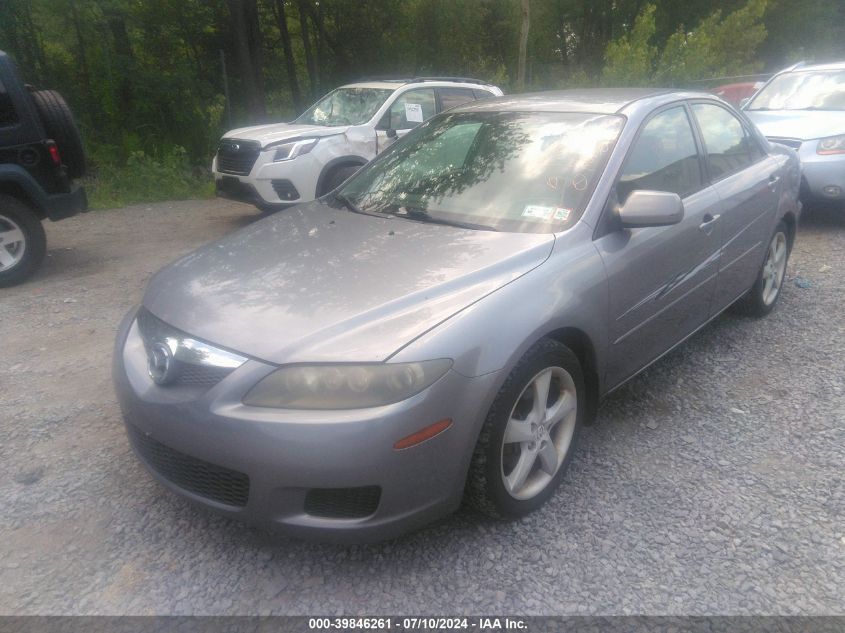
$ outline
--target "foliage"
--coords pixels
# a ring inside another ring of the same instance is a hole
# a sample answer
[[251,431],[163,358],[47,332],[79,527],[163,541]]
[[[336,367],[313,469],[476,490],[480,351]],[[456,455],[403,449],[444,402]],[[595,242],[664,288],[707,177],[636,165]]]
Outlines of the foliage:
[[705,18],[691,31],[685,31],[682,26],[668,38],[661,51],[653,44],[656,32],[655,5],[648,3],[637,17],[630,33],[608,44],[603,79],[606,84],[621,85],[651,84],[677,86],[693,81],[714,77],[746,74],[758,71],[762,65],[756,58],[756,51],[767,35],[762,21],[768,0],[750,0],[747,4],[724,17],[720,9]]
[[154,157],[141,150],[132,151],[124,164],[100,157],[99,167],[86,184],[91,207],[97,209],[119,207],[135,203],[213,196],[213,186],[208,171],[192,166],[183,147],[175,146]]
[[[369,76],[459,75],[480,77],[513,92],[516,87],[522,0],[208,0],[0,0],[0,47],[13,55],[31,84],[60,90],[74,109],[91,153],[98,183],[116,179],[115,170],[143,151],[146,162],[169,164],[172,146],[184,147],[189,165],[208,167],[217,140],[226,129],[268,121],[288,120],[338,84]],[[605,84],[683,85],[696,79],[776,69],[799,58],[845,58],[845,3],[823,0],[669,0],[530,0],[530,27],[527,45],[526,90]]]
[[650,82],[654,73],[654,67],[657,54],[657,48],[651,44],[656,29],[654,15],[656,7],[649,3],[637,17],[630,33],[610,42],[607,47],[606,58],[606,63],[603,73],[603,81],[609,85],[633,85]]

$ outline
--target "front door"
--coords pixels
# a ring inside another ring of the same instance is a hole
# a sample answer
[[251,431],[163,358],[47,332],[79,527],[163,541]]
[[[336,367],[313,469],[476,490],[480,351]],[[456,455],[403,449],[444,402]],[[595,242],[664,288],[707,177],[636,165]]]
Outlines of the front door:
[[630,192],[636,190],[657,190],[677,193],[684,202],[684,218],[678,225],[626,229],[612,223],[595,244],[604,262],[609,284],[609,349],[606,382],[612,388],[629,377],[691,333],[708,319],[716,283],[720,245],[719,219],[721,204],[718,196],[703,178],[703,163],[690,122],[688,111],[684,105],[675,105],[659,111],[644,124],[619,174],[613,203],[623,204]]
[[420,88],[407,91],[401,94],[394,100],[381,120],[377,128],[378,151],[381,152],[412,129],[418,125],[436,114],[436,100],[434,88]]

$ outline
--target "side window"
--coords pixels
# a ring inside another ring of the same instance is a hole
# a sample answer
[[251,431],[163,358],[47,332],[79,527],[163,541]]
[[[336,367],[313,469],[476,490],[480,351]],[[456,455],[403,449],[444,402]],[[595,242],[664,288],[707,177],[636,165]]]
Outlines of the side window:
[[430,118],[436,113],[435,97],[434,88],[409,90],[398,97],[390,107],[389,112],[389,127],[398,130],[404,130],[409,129]]
[[476,100],[495,97],[495,95],[487,90],[483,90],[475,89],[473,92]]
[[13,106],[11,98],[8,94],[2,82],[0,82],[0,127],[11,125],[18,121],[17,115]]
[[752,140],[747,137],[745,130],[740,120],[727,110],[717,105],[699,103],[692,106],[697,121],[701,130],[702,137],[707,156],[711,179],[718,180],[742,170],[751,164],[757,157],[752,158]]
[[467,102],[475,100],[475,96],[473,94],[473,90],[460,88],[440,88],[439,91],[441,99],[442,110],[444,111],[463,104]]
[[660,113],[645,124],[622,168],[617,186],[617,196],[620,203],[624,202],[633,190],[652,190],[673,192],[683,197],[700,189],[703,183],[698,153],[689,119],[683,106],[678,106]]

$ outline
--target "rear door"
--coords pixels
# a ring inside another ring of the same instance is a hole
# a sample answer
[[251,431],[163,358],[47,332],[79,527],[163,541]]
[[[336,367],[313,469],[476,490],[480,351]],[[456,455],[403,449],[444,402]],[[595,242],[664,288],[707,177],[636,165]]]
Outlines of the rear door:
[[475,97],[473,89],[463,88],[442,87],[437,89],[439,101],[439,112],[445,111],[468,102],[474,101]]
[[[609,344],[607,384],[612,387],[629,377],[691,333],[708,319],[715,288],[720,242],[718,220],[720,201],[714,190],[706,184],[700,147],[694,134],[688,109],[682,102],[658,110],[644,123],[618,175],[615,190],[605,210],[605,218],[595,243],[605,265],[609,287]],[[684,202],[684,218],[678,225],[623,229],[615,220],[617,210],[633,190],[656,190],[677,193]]]
[[737,116],[726,108],[713,102],[698,102],[691,105],[707,157],[706,164],[711,182],[722,203],[722,216],[720,220],[723,241],[719,262],[719,272],[713,310],[718,311],[728,306],[752,285],[759,271],[772,230],[782,184],[779,180],[779,160],[765,153]]

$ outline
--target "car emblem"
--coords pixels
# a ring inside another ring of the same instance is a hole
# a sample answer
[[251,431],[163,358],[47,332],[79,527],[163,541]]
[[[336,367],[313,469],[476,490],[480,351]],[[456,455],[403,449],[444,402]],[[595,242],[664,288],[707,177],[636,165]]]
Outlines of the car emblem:
[[236,152],[238,152],[240,149],[240,145],[235,143],[231,143],[230,146],[231,151]]
[[156,384],[165,385],[171,382],[175,376],[172,351],[167,344],[161,342],[157,342],[149,349],[147,354],[149,375]]

